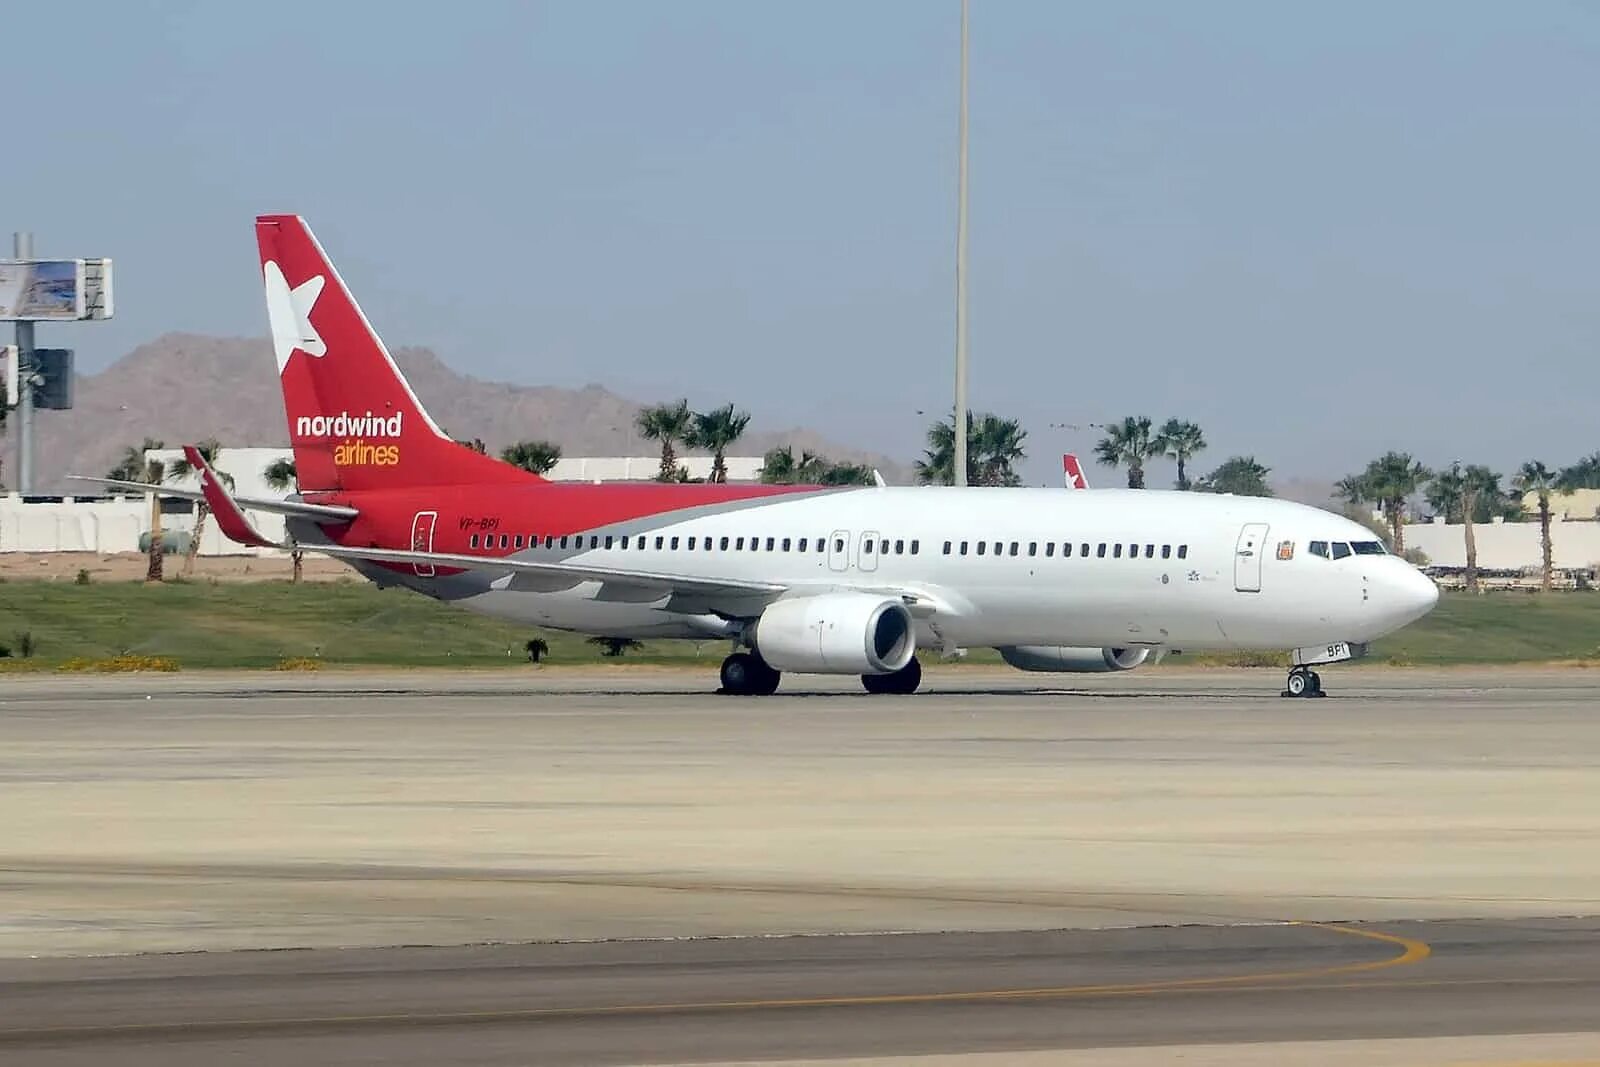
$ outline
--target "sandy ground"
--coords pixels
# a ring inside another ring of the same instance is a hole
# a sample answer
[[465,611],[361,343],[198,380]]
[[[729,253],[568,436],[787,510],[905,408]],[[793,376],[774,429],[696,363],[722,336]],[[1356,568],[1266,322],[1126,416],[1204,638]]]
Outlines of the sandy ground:
[[[74,580],[80,570],[87,570],[93,581],[128,581],[144,579],[148,558],[142,554],[123,553],[110,555],[74,552],[22,553],[0,553],[0,578],[13,579]],[[287,580],[293,575],[290,557],[216,556],[198,556],[193,576],[197,580],[242,581]],[[303,580],[326,581],[358,577],[347,565],[325,556],[307,555],[304,560]],[[179,575],[183,565],[182,557],[167,556],[164,566],[167,577]]]

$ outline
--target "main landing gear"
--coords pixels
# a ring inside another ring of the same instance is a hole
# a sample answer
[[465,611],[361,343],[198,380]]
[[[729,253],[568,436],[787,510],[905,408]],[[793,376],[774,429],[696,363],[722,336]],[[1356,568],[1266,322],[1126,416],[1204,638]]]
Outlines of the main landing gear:
[[1286,697],[1320,698],[1327,696],[1322,687],[1320,675],[1315,671],[1303,666],[1295,666],[1289,672],[1285,687],[1279,696]]
[[777,690],[780,680],[780,672],[771,667],[755,652],[734,652],[723,661],[720,672],[721,692],[728,695],[759,696],[771,695]]
[[874,675],[863,675],[861,680],[866,691],[873,694],[885,694],[908,695],[916,691],[921,681],[922,671],[919,660],[914,655],[903,668],[890,674]]

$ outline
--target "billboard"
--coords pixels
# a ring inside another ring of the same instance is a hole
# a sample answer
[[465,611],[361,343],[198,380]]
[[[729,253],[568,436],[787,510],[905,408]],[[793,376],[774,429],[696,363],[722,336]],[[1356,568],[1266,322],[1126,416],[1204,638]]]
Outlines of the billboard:
[[0,321],[70,321],[88,318],[111,318],[111,260],[73,260],[0,260]]

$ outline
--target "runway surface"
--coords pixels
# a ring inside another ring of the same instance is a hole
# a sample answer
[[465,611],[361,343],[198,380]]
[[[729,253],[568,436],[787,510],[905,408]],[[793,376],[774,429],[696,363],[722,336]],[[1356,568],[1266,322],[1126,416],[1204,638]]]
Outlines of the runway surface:
[[[0,1061],[33,1065],[266,1063],[507,1064],[607,1064],[988,1052],[987,1062],[1014,1062],[999,1052],[1143,1046],[1145,1063],[1181,1048],[1192,1058],[1216,1044],[1217,1062],[1240,1062],[1239,1042],[1336,1042],[1375,1038],[1515,1034],[1520,1059],[1555,1048],[1580,1055],[1600,1007],[1600,923],[1588,920],[1498,921],[1355,926],[1292,926],[719,940],[423,949],[208,954],[0,963]],[[1413,1041],[1401,1046],[1413,1067],[1450,1061],[1431,1057],[1438,1045]],[[1315,1064],[1342,1045],[1301,1044],[1293,1062]],[[1386,1062],[1368,1047],[1364,1064]],[[1600,1062],[1600,1033],[1589,1044]]]
[[[1600,934],[1594,921],[1549,918],[1600,914],[1600,676],[1580,671],[1329,671],[1330,700],[1279,701],[1277,672],[1137,672],[1046,688],[1018,674],[930,672],[930,693],[872,698],[834,680],[758,701],[710,697],[694,674],[632,671],[5,680],[0,719],[0,1063],[216,1062],[225,1051],[251,1062],[624,1063],[971,1052],[966,1064],[1021,1063],[1019,1049],[1079,1049],[1061,1063],[1122,1065],[1114,1046],[1157,1046],[1190,1062],[1339,1062],[1337,1054],[1411,1065],[1600,1059]],[[184,955],[48,958],[175,951]]]

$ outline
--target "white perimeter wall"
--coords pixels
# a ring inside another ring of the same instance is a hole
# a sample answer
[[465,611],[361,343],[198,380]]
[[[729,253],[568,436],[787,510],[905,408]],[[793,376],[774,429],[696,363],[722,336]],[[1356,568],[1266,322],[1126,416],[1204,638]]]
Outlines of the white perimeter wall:
[[[1542,567],[1541,527],[1535,522],[1473,524],[1479,566],[1488,569],[1516,569]],[[1554,521],[1551,530],[1553,565],[1557,568],[1587,568],[1600,563],[1600,521]],[[1434,565],[1463,567],[1466,563],[1463,525],[1440,523],[1405,525],[1405,543],[1408,548],[1420,548]]]

